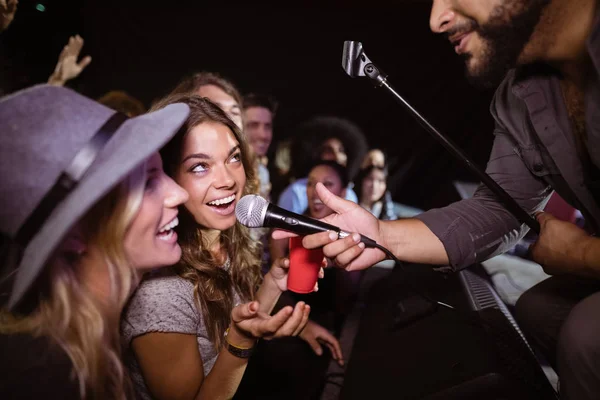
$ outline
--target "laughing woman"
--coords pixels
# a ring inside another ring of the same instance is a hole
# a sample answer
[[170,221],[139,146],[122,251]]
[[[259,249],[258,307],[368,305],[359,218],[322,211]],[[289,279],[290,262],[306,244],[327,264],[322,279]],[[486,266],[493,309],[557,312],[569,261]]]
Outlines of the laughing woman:
[[140,272],[177,262],[181,255],[176,234],[169,228],[177,217],[179,205],[187,200],[187,193],[163,172],[158,149],[175,134],[188,115],[188,107],[180,104],[137,118],[129,119],[95,102],[65,88],[38,86],[0,100],[0,217],[2,238],[3,300],[9,299],[0,314],[0,399],[58,398],[63,399],[122,399],[130,397],[131,390],[120,356],[119,316]]
[[261,282],[259,245],[250,238],[249,230],[236,221],[235,207],[241,196],[254,192],[254,169],[250,167],[247,147],[238,128],[220,108],[206,99],[193,95],[173,95],[158,103],[155,110],[180,101],[190,107],[190,116],[179,132],[163,151],[166,171],[191,194],[182,210],[179,229],[183,258],[168,274],[160,274],[143,281],[128,307],[122,326],[125,341],[131,348],[129,361],[137,392],[141,398],[176,399],[230,399],[235,393],[257,339],[298,335],[307,322],[309,307],[302,302],[282,309],[273,316],[269,315],[281,293],[287,288],[287,261],[277,261]]

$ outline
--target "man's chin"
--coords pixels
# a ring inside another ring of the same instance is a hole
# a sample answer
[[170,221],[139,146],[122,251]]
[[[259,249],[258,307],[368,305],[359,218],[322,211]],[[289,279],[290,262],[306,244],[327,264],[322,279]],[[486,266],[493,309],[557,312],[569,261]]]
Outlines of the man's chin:
[[489,65],[483,65],[472,58],[466,61],[466,67],[465,74],[469,83],[479,89],[489,89],[497,87],[502,81],[509,69],[503,69]]

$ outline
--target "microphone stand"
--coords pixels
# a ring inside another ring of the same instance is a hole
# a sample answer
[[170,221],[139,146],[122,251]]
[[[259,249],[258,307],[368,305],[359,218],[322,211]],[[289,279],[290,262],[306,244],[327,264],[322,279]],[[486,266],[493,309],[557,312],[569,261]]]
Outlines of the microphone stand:
[[440,132],[430,123],[397,92],[387,81],[387,77],[377,66],[372,63],[363,50],[361,42],[351,41],[345,41],[343,50],[342,67],[350,77],[367,77],[373,81],[376,87],[383,87],[416,119],[418,123],[471,171],[493,192],[508,211],[520,222],[526,225],[539,234],[540,226],[537,220],[530,215],[499,185],[484,171],[474,164],[470,158],[454,143]]

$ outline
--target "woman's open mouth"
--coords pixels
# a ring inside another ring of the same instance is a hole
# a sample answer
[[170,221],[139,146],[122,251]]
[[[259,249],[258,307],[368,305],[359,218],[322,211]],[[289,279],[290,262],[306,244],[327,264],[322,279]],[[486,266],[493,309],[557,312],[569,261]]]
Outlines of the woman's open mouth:
[[211,201],[206,204],[216,213],[223,216],[228,216],[232,214],[235,210],[235,205],[236,195],[232,193],[232,195],[222,198]]
[[157,236],[160,240],[168,242],[175,242],[177,239],[177,234],[174,230],[175,227],[178,226],[179,222],[177,217],[176,217],[161,228],[158,233]]

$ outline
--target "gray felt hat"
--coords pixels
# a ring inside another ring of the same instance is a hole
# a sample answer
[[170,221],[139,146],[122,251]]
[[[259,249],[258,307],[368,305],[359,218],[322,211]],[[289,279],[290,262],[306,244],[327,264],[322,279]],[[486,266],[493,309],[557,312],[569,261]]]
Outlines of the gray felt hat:
[[8,307],[13,308],[23,297],[39,275],[47,260],[71,228],[91,207],[145,160],[164,145],[180,128],[188,116],[189,108],[183,104],[173,104],[155,112],[129,119],[110,109],[69,89],[45,85],[39,85],[0,99],[0,233],[22,247],[22,256],[16,270]]

